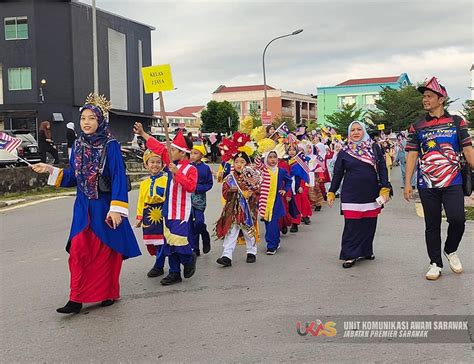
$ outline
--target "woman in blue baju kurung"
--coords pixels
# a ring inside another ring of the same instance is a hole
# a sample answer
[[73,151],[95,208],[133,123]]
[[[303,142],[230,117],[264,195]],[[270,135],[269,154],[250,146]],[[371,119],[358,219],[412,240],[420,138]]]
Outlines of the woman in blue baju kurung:
[[[358,259],[363,258],[373,260],[373,243],[377,222],[377,216],[382,211],[380,201],[388,202],[390,192],[387,171],[383,154],[378,145],[374,144],[368,135],[364,124],[356,121],[350,124],[348,131],[348,142],[339,153],[335,162],[333,178],[328,195],[328,204],[332,207],[337,192],[344,177],[344,182],[341,193],[341,209],[345,219],[345,224],[342,239],[342,247],[339,259],[344,260],[343,267],[348,268],[352,267]],[[382,199],[378,199],[380,195]]]
[[[70,282],[70,299],[65,306],[56,310],[60,313],[79,313],[83,303],[101,302],[102,306],[109,306],[120,297],[119,286],[119,277],[123,259],[137,256],[141,254],[135,237],[128,220],[128,198],[125,168],[121,155],[119,143],[111,137],[108,127],[107,113],[108,109],[101,98],[90,95],[81,111],[81,135],[76,141],[72,150],[69,169],[60,169],[41,163],[31,166],[36,173],[50,172],[48,184],[64,187],[77,187],[77,193],[74,205],[72,225],[66,248],[69,254]],[[103,153],[104,153],[102,177],[110,180],[110,192],[99,191],[99,170]]]

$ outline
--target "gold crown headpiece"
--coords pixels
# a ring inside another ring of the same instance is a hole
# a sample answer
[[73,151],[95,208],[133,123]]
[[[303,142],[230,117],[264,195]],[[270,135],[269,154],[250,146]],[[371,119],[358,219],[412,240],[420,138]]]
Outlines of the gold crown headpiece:
[[109,110],[111,109],[111,102],[103,95],[99,95],[92,93],[90,93],[87,97],[85,102],[87,103],[85,104],[90,104],[100,108],[105,119],[108,117]]

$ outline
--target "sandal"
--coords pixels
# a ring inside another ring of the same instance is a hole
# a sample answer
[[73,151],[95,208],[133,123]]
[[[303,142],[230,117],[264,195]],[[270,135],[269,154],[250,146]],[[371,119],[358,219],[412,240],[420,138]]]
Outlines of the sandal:
[[342,263],[343,268],[350,268],[356,263],[356,259],[352,259],[348,260],[345,260],[343,264]]

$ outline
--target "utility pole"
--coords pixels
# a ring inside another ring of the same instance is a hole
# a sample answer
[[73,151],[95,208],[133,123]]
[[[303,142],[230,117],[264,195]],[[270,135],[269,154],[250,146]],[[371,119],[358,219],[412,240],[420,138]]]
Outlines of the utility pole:
[[93,44],[93,67],[94,89],[94,93],[97,94],[99,93],[98,76],[98,65],[97,42],[97,32],[96,9],[96,1],[92,0],[92,24],[93,30],[92,28]]

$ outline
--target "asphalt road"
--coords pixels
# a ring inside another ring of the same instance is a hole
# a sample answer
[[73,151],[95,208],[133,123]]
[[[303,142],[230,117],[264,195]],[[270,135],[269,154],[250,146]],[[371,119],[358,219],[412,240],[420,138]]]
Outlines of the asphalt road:
[[[358,316],[363,315],[473,315],[473,260],[472,250],[474,225],[469,223],[459,252],[466,272],[456,276],[446,266],[440,279],[434,283],[423,278],[429,263],[425,249],[423,220],[416,215],[414,205],[403,202],[398,182],[399,171],[393,171],[396,197],[380,216],[375,242],[375,260],[362,262],[351,269],[343,269],[338,259],[343,222],[338,206],[315,214],[312,225],[301,227],[299,234],[283,236],[281,248],[276,256],[265,256],[265,244],[260,244],[256,265],[245,263],[245,247],[237,247],[232,268],[222,268],[215,263],[222,250],[220,242],[214,240],[210,254],[199,257],[196,275],[180,284],[168,287],[160,286],[159,278],[147,279],[146,274],[154,261],[143,248],[143,256],[124,262],[121,278],[121,300],[109,308],[87,305],[80,315],[63,316],[54,311],[68,300],[68,281],[67,254],[64,249],[70,226],[73,198],[69,197],[0,213],[0,299],[1,345],[0,360],[5,363],[24,362],[250,362],[472,362],[473,343],[460,344],[340,343],[325,337],[300,337],[296,331],[296,321],[338,315]],[[206,215],[210,228],[220,213],[220,185],[216,185],[210,194]],[[130,192],[131,212],[136,208],[137,191]]]

